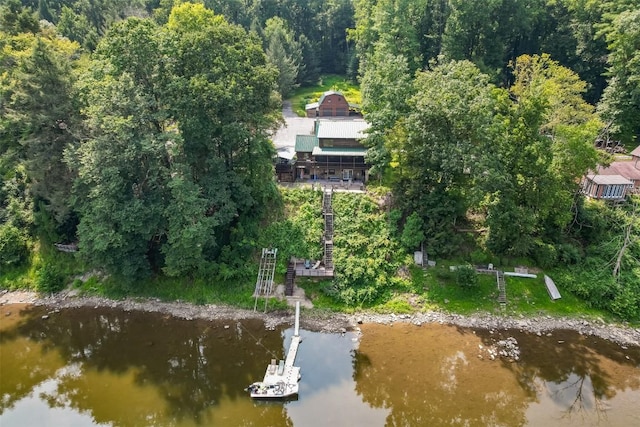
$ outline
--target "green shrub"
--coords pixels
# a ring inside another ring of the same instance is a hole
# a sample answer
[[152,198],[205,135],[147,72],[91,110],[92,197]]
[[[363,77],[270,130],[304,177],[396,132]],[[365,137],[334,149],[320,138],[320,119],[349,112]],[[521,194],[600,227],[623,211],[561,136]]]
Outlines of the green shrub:
[[424,240],[424,222],[417,212],[413,212],[407,219],[402,232],[401,239],[402,244],[407,251],[413,251],[417,249]]
[[22,264],[28,258],[28,250],[27,239],[19,229],[14,226],[9,224],[0,226],[0,265],[5,266],[13,266]]
[[569,244],[562,244],[557,246],[557,252],[558,260],[562,263],[566,265],[571,264],[575,264],[581,260],[581,254],[579,248],[573,245]]
[[42,293],[51,294],[61,291],[64,287],[65,277],[56,267],[50,264],[44,264],[38,273],[36,284],[37,284],[37,290]]
[[488,264],[490,259],[489,255],[487,254],[483,251],[479,249],[477,249],[472,252],[471,251],[470,258],[472,263],[475,264]]
[[466,288],[470,288],[478,286],[478,279],[477,274],[474,268],[468,264],[464,266],[460,266],[456,269],[455,273],[456,279],[456,283],[460,286]]
[[610,303],[610,310],[615,314],[619,316],[623,319],[637,319],[640,315],[640,297],[638,294],[628,287],[620,287],[620,288],[613,299]]
[[556,249],[554,245],[542,242],[543,241],[536,241],[533,251],[533,257],[539,266],[546,268],[550,268],[556,265],[558,260],[558,254]]
[[388,218],[371,197],[363,195],[336,193],[333,199],[333,207],[335,216],[334,251],[334,284],[330,292],[332,297],[348,306],[367,305],[384,301],[389,295],[388,289],[398,284],[394,279],[404,259],[404,253],[395,237],[390,234]]

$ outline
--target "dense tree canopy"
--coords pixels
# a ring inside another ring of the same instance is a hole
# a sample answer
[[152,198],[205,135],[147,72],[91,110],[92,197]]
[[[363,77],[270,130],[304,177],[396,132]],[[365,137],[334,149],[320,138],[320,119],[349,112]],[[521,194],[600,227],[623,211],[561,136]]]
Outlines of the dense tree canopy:
[[[245,221],[254,222],[273,197],[272,163],[273,148],[267,137],[278,122],[278,97],[273,95],[278,72],[267,63],[261,40],[203,6],[186,3],[173,8],[162,26],[148,18],[121,19],[151,11],[141,2],[40,2],[36,5],[12,1],[1,7],[2,38],[0,124],[0,218],[9,260],[24,259],[15,251],[24,249],[29,235],[44,231],[36,221],[43,220],[52,241],[78,241],[81,253],[90,264],[121,277],[132,279],[161,271],[170,276],[196,276],[216,272],[221,259],[234,262],[247,256],[237,256],[235,241],[244,239]],[[94,51],[90,59],[77,44],[61,36],[60,32]],[[299,48],[290,32],[285,40]],[[36,14],[60,26],[37,20]]]
[[494,101],[491,87],[488,83],[488,76],[484,75],[469,61],[440,63],[430,71],[419,73],[414,82],[413,96],[408,100],[409,115],[398,120],[393,136],[388,139],[388,147],[397,177],[394,193],[407,214],[417,212],[424,222],[427,248],[431,253],[452,251],[456,244],[447,237],[451,235],[457,218],[465,214],[468,204],[467,193],[471,175],[470,169],[475,162],[474,157],[476,151],[487,145],[490,138],[491,118]]
[[25,218],[32,218],[34,205],[54,217],[59,224],[65,224],[71,217],[70,189],[74,177],[64,161],[64,150],[76,145],[83,134],[78,102],[75,97],[76,70],[81,66],[77,54],[79,47],[76,43],[60,38],[54,27],[44,26],[35,33],[28,32],[11,35],[0,32],[2,51],[0,56],[0,175],[2,182],[0,193],[0,221],[18,221],[22,227],[32,224]]
[[640,134],[640,76],[640,9],[636,8],[635,10],[624,11],[613,18],[612,27],[606,37],[610,51],[609,60],[609,73],[611,77],[610,83],[605,91],[601,107],[605,120],[609,120],[613,127],[612,131],[615,135],[620,136],[623,141],[629,143],[637,142]]
[[534,254],[536,245],[542,245],[544,239],[558,237],[572,219],[572,208],[579,194],[578,179],[596,165],[598,158],[593,142],[602,126],[581,96],[585,86],[574,73],[553,61],[547,56],[537,57],[521,56],[514,64],[515,83],[510,88],[511,99],[503,96],[503,111],[497,114],[498,134],[492,144],[484,151],[492,158],[487,158],[489,173],[479,178],[487,192],[489,235],[487,245],[499,254],[505,252],[520,256]]
[[[0,9],[0,262],[8,267],[25,261],[43,234],[51,241],[77,242],[85,261],[114,275],[133,279],[154,273],[174,277],[232,277],[250,254],[258,225],[274,196],[271,132],[280,121],[279,102],[299,86],[317,84],[323,74],[336,73],[360,80],[363,109],[370,126],[365,142],[371,177],[392,187],[394,237],[409,251],[423,241],[429,254],[449,254],[460,250],[461,230],[473,226],[478,234],[473,244],[494,255],[529,257],[545,268],[558,262],[577,263],[591,271],[605,256],[615,260],[605,286],[584,288],[574,282],[573,291],[625,317],[637,312],[637,205],[614,211],[586,203],[578,190],[581,176],[603,160],[592,144],[597,138],[623,142],[629,151],[637,146],[640,132],[640,5],[637,0],[483,0],[207,0],[191,3],[175,0],[4,0]],[[334,289],[343,299],[370,300],[388,283],[369,270],[338,267],[338,276],[351,278]],[[390,236],[381,236],[372,243],[391,249]],[[336,257],[352,257],[338,248]],[[598,219],[596,212],[605,212],[607,220]],[[357,292],[344,284],[357,283]]]

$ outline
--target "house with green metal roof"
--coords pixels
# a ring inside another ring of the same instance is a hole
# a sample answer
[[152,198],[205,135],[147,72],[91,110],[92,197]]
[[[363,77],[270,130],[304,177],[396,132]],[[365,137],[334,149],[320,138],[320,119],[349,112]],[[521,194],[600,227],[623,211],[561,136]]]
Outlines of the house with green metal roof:
[[295,145],[296,159],[296,179],[314,179],[351,182],[355,181],[366,182],[368,178],[368,166],[365,160],[367,149],[359,142],[365,138],[368,125],[365,120],[335,120],[317,119],[314,127],[315,133],[311,135],[297,135]]

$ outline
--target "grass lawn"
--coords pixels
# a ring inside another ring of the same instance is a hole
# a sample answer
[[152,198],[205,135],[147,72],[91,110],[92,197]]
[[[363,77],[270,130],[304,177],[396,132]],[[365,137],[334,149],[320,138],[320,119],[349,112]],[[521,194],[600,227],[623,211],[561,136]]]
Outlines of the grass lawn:
[[342,92],[346,98],[347,102],[361,104],[361,96],[359,86],[348,80],[344,76],[334,75],[327,75],[321,77],[319,84],[315,86],[298,88],[290,98],[293,111],[299,116],[306,117],[305,106],[309,103],[316,102],[325,91],[334,90]]
[[[496,276],[482,274],[478,275],[478,286],[471,288],[464,288],[456,284],[454,273],[448,270],[448,265],[443,265],[424,271],[418,268],[412,268],[412,278],[424,303],[425,308],[432,309],[440,309],[450,312],[464,314],[470,314],[478,312],[498,313],[502,311],[497,300],[498,294]],[[553,302],[548,296],[542,273],[535,279],[505,276],[507,298],[506,313],[512,315],[518,314],[562,316],[576,316],[598,317],[611,320],[611,316],[606,312],[589,307],[585,302],[559,288],[562,298]]]
[[[113,299],[121,299],[126,297],[139,298],[155,298],[165,301],[182,301],[199,305],[210,304],[227,304],[248,309],[253,309],[255,300],[252,296],[255,284],[249,280],[245,280],[237,282],[231,281],[225,283],[219,282],[214,284],[207,280],[200,279],[192,280],[181,278],[154,277],[124,286],[113,279],[109,278],[100,283],[93,278],[84,283],[74,283],[75,287],[89,295],[98,295]],[[270,300],[269,307],[287,305],[278,301]],[[260,299],[259,305],[264,306],[264,300]]]
[[455,283],[455,275],[445,265],[424,271],[417,268],[413,269],[412,276],[414,283],[421,285],[420,293],[430,308],[439,308],[446,311],[464,314],[469,314],[480,311],[487,312],[494,312],[500,309],[497,300],[498,294],[495,276],[486,275],[478,275],[478,283],[476,287],[464,288]]

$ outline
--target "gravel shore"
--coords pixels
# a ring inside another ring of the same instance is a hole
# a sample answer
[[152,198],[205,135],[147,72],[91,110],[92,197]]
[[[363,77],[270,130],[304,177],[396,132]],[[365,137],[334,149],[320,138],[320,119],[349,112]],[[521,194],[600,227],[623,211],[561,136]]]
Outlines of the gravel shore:
[[[555,330],[574,330],[583,335],[596,336],[616,343],[623,346],[640,346],[640,329],[626,326],[607,323],[602,320],[545,316],[520,316],[496,315],[481,313],[470,316],[431,311],[408,315],[382,314],[367,312],[352,314],[332,313],[312,309],[304,310],[301,319],[301,326],[310,330],[325,332],[342,332],[356,328],[360,324],[370,323],[389,324],[403,322],[418,325],[433,323],[492,330],[506,330],[513,329],[540,335],[550,333]],[[196,319],[225,320],[258,319],[263,320],[267,328],[271,329],[279,325],[288,325],[293,323],[292,310],[283,310],[265,313],[221,305],[196,305],[179,301],[173,302],[164,302],[154,299],[135,299],[113,300],[97,297],[74,296],[69,294],[64,294],[43,298],[32,292],[11,292],[3,291],[0,295],[0,304],[29,304],[46,306],[55,309],[83,307],[109,307],[132,311],[158,312],[189,320]]]

